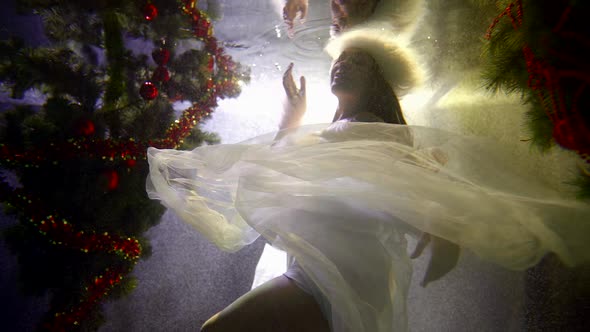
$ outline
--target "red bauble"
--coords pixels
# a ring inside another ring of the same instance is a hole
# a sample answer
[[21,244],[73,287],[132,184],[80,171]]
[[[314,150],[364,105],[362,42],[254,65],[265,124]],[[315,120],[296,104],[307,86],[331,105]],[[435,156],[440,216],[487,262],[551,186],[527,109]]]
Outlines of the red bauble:
[[143,9],[144,18],[149,21],[151,21],[157,17],[158,15],[158,10],[156,6],[150,3],[149,3],[145,5]]
[[103,182],[105,186],[108,191],[112,191],[118,188],[119,182],[119,176],[116,170],[110,170],[102,173]]
[[160,66],[165,66],[168,62],[170,57],[170,53],[167,49],[163,48],[156,48],[152,53],[152,57],[155,62]]
[[93,122],[91,120],[87,119],[83,119],[78,122],[76,130],[79,135],[89,136],[94,134],[95,132],[95,126]]
[[158,95],[158,90],[156,86],[150,81],[145,81],[142,85],[139,92],[143,99],[147,100],[151,100],[155,99]]
[[162,66],[158,66],[160,67],[157,67],[152,76],[152,81],[161,82],[167,82],[170,80],[170,76],[169,72],[167,68]]

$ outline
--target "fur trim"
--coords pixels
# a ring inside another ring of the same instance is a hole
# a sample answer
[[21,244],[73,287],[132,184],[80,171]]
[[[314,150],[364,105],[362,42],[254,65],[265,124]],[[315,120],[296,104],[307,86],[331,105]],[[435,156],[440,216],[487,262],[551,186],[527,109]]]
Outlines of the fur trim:
[[422,84],[424,75],[413,53],[410,49],[399,44],[394,34],[385,30],[377,29],[362,28],[342,33],[341,35],[331,40],[326,47],[325,50],[335,61],[344,50],[351,47],[362,49],[371,55],[380,67],[384,77],[389,83],[398,97],[402,96],[412,89],[417,87]]

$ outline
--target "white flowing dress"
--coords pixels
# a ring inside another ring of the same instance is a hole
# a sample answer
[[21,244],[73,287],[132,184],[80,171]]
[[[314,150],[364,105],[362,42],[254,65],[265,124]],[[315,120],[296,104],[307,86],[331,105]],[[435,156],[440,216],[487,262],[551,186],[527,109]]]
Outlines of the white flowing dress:
[[405,304],[412,270],[407,251],[406,236],[417,236],[423,232],[445,239],[485,259],[510,269],[524,269],[535,264],[548,252],[556,253],[568,266],[590,261],[590,205],[565,197],[511,163],[511,149],[497,142],[479,138],[463,136],[431,128],[374,123],[337,122],[333,124],[304,126],[274,142],[275,133],[237,144],[206,146],[187,151],[148,149],[150,169],[147,190],[151,198],[159,200],[223,250],[235,252],[261,235],[274,246],[294,257],[303,273],[329,304],[331,326],[334,331],[375,332],[403,331],[407,329]]

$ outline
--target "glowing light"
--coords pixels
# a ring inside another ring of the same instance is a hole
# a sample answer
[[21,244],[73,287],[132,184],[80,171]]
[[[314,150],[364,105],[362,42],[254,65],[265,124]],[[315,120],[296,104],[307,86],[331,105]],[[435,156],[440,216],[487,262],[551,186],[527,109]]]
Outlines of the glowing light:
[[429,104],[434,93],[429,89],[421,89],[405,96],[400,101],[404,116],[408,124],[426,126],[431,125],[430,117],[427,114],[432,106]]
[[324,123],[329,123],[332,121],[337,105],[337,98],[331,93],[329,81],[328,77],[324,77],[320,78],[307,78],[307,111],[302,121],[302,125]]
[[265,282],[281,275],[287,271],[287,256],[285,252],[266,244],[261,257],[256,268],[255,279],[252,286],[252,290]]

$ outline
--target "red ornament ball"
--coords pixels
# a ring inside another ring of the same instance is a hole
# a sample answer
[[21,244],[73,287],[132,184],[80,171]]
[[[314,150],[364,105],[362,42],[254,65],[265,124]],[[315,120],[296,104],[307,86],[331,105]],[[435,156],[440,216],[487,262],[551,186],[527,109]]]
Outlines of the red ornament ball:
[[88,119],[84,119],[80,121],[79,121],[76,129],[79,135],[88,136],[92,136],[95,132],[95,127],[94,122]]
[[157,67],[152,76],[152,81],[161,82],[167,82],[170,80],[170,76],[169,72],[167,68],[162,66],[158,66],[160,67]]
[[114,170],[107,170],[109,171],[104,171],[102,175],[104,183],[105,186],[108,191],[112,191],[118,188],[119,184],[119,174]]
[[143,99],[147,100],[151,100],[155,99],[158,95],[158,90],[156,86],[150,81],[145,81],[142,85],[139,92]]
[[158,10],[156,6],[151,3],[149,3],[145,5],[143,9],[144,18],[148,21],[152,21],[154,19],[158,16]]
[[164,48],[156,48],[152,53],[152,57],[155,62],[160,66],[163,66],[167,64],[170,58],[170,51]]

